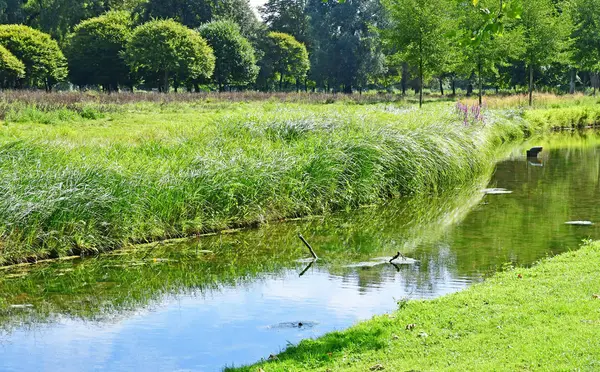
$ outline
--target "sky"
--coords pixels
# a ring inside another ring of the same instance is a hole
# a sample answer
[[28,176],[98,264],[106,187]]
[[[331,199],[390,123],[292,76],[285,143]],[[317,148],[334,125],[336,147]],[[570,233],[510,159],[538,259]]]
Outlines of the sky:
[[258,7],[263,5],[266,1],[267,0],[250,0],[250,3],[254,9],[257,14],[258,14],[257,9]]

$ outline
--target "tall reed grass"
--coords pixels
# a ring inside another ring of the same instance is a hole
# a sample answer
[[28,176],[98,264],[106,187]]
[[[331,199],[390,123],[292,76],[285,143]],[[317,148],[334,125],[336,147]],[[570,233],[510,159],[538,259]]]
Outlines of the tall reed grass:
[[522,137],[528,124],[499,112],[486,112],[486,122],[465,125],[451,104],[433,104],[421,111],[392,104],[354,105],[339,103],[329,105],[241,101],[194,104],[139,102],[125,105],[100,117],[61,121],[48,125],[33,117],[17,122],[5,122],[0,129],[0,264],[25,260],[107,250],[133,243],[185,236],[235,226],[242,226],[278,219],[348,209],[398,196],[434,193],[468,182],[492,166],[495,149],[499,143]]

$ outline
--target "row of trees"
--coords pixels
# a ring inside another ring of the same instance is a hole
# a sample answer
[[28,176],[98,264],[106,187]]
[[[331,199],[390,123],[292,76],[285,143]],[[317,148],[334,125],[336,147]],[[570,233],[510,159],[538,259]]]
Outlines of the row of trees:
[[279,82],[280,87],[285,79],[294,78],[297,82],[305,77],[309,68],[308,55],[305,47],[291,36],[283,33],[271,32],[264,37],[261,63],[265,68],[258,67],[254,46],[243,36],[239,24],[228,20],[211,21],[193,30],[171,19],[148,21],[136,27],[129,12],[122,11],[110,11],[100,16],[83,21],[63,40],[63,49],[47,34],[24,25],[0,25],[0,86],[5,87],[44,87],[50,90],[54,84],[67,78],[73,83],[80,86],[100,86],[107,91],[114,91],[122,87],[133,87],[140,84],[168,92],[172,86],[176,90],[183,85],[189,90],[198,90],[201,85],[212,85],[221,90],[231,87],[246,87],[255,83],[260,69],[265,82]]
[[[100,85],[109,90],[141,84],[166,90],[183,86],[193,90],[209,83],[216,89],[253,87],[260,90],[312,88],[321,90],[349,92],[371,88],[423,91],[426,84],[439,84],[439,90],[463,88],[469,93],[486,88],[513,89],[528,87],[531,94],[535,85],[573,91],[576,85],[597,87],[600,68],[600,0],[268,0],[260,10],[263,23],[256,18],[246,0],[30,0],[26,1],[0,0],[0,22],[25,24],[51,35],[55,41],[41,35],[39,45],[55,50],[62,46],[68,61],[69,75],[65,59],[55,58],[53,73],[42,74],[49,66],[35,67],[15,51],[16,45],[0,41],[7,50],[0,50],[0,83],[8,84],[13,81],[24,86],[51,86],[54,82],[67,78],[79,85]],[[26,33],[38,32],[28,28]]]

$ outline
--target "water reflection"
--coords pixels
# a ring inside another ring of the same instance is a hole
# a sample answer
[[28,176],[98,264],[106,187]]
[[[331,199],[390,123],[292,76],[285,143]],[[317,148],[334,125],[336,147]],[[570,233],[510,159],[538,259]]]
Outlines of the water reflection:
[[[204,238],[190,242],[133,249],[96,258],[0,271],[0,354],[2,371],[73,370],[219,370],[225,365],[248,363],[277,352],[290,343],[349,326],[359,320],[394,309],[397,301],[406,298],[431,298],[462,289],[508,263],[528,265],[547,255],[577,248],[583,238],[600,238],[599,226],[565,226],[566,221],[587,220],[600,222],[600,150],[596,136],[565,139],[563,135],[558,144],[554,138],[542,141],[546,150],[540,155],[539,164],[531,164],[521,149],[505,162],[500,163],[492,177],[435,198],[398,200],[386,206],[283,224],[272,224],[256,230]],[[382,259],[375,265],[355,265],[381,257],[392,257],[398,250],[418,262],[395,266]],[[321,258],[309,267],[298,259],[311,257],[296,235],[302,232]],[[507,189],[513,192],[493,195],[480,192],[485,188]]]

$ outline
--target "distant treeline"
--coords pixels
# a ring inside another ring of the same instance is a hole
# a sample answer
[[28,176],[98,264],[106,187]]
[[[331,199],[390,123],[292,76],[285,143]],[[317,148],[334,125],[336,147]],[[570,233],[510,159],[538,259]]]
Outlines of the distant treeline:
[[138,88],[164,91],[183,89],[191,91],[256,89],[267,91],[313,90],[348,93],[370,89],[393,91],[436,89],[442,94],[462,89],[469,94],[486,89],[506,90],[541,89],[557,92],[596,89],[600,70],[600,0],[269,0],[259,11],[262,17],[257,17],[246,0],[0,0],[0,71],[0,85],[4,88],[54,88],[58,83],[69,82],[82,88],[100,87],[107,91]]

